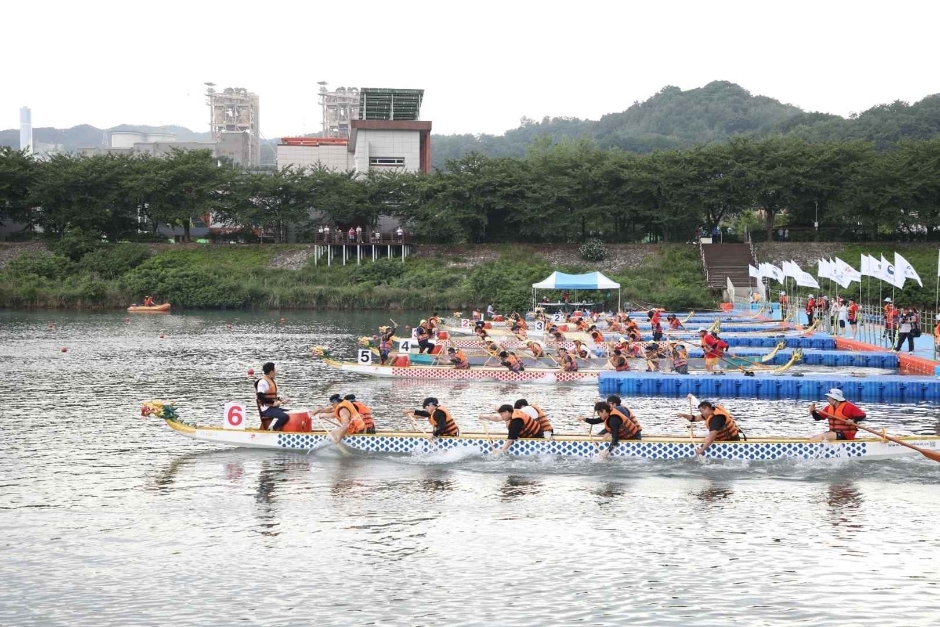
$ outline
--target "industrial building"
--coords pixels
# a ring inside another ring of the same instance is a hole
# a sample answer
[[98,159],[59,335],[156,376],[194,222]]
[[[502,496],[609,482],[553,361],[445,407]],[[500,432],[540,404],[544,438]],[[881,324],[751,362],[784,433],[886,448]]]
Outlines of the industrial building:
[[32,154],[34,150],[33,134],[31,120],[31,109],[25,106],[20,108],[20,150],[26,150],[27,154]]
[[[324,134],[333,134],[318,138],[284,138],[277,148],[278,167],[313,167],[318,165],[340,171],[353,170],[361,175],[373,170],[397,170],[409,172],[430,172],[431,154],[430,134],[432,122],[420,120],[420,109],[423,99],[423,90],[416,89],[363,88],[358,90],[344,90],[345,101],[321,90],[321,101],[324,105]],[[349,104],[348,93],[358,93],[358,105],[353,109]],[[351,115],[355,110],[356,119],[348,119],[348,136],[343,136],[341,132],[346,123],[344,116]]]
[[358,118],[360,94],[357,88],[338,87],[335,91],[328,91],[326,82],[320,80],[319,100],[322,110],[322,138],[349,138],[350,122]]
[[[240,134],[246,136],[248,159],[244,164],[252,168],[260,167],[261,162],[260,107],[260,97],[244,88],[227,88],[217,92],[214,83],[206,83],[207,89],[206,95],[210,113],[210,130],[212,142],[223,142],[224,138],[233,134]],[[240,142],[230,140],[234,144]]]

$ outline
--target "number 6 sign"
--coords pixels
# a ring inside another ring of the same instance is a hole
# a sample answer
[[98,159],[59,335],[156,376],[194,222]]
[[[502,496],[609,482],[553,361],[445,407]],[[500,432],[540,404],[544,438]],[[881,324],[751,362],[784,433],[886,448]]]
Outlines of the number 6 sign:
[[223,428],[228,429],[233,429],[242,430],[246,428],[245,411],[245,406],[237,402],[229,402],[224,406],[223,421]]
[[372,361],[372,353],[370,349],[359,349],[358,351],[357,362],[361,365],[371,365]]

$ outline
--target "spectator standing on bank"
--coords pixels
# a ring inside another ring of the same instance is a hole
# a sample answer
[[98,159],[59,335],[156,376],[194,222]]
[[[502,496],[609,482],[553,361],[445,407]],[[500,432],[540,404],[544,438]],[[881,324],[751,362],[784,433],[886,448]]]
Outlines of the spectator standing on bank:
[[361,226],[357,226],[355,230],[356,238],[356,242],[361,244],[362,242],[363,244],[362,235],[362,228]]

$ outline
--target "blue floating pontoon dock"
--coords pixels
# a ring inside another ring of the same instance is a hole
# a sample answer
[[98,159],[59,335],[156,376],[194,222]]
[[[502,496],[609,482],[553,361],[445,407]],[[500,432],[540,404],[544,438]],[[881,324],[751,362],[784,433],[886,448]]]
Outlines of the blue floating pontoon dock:
[[830,375],[807,375],[802,377],[791,374],[778,375],[758,372],[753,376],[746,376],[742,373],[728,373],[724,375],[686,375],[630,371],[626,372],[603,372],[598,376],[601,395],[681,397],[691,393],[700,398],[718,399],[729,398],[748,398],[822,400],[829,389],[839,387],[847,398],[879,402],[914,403],[927,401],[940,402],[940,381],[937,377],[889,375],[861,377],[835,372]]

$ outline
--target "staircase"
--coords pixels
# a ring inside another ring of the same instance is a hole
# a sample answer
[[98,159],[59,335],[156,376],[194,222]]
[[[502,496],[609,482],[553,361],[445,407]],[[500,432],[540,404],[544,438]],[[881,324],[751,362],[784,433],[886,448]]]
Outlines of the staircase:
[[726,288],[728,277],[737,288],[744,288],[750,285],[752,281],[749,276],[748,264],[756,265],[750,244],[715,244],[700,244],[707,283],[708,287],[720,290]]

